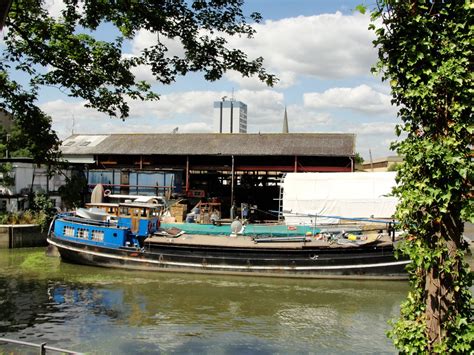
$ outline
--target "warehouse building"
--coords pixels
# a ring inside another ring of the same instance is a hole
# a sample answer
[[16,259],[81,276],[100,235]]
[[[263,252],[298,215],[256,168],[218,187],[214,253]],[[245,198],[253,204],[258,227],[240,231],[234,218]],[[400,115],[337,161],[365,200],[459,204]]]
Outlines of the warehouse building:
[[65,160],[85,170],[90,188],[101,182],[111,193],[132,194],[161,194],[170,197],[180,197],[189,199],[191,204],[197,199],[221,201],[223,217],[233,204],[245,203],[258,206],[259,211],[269,211],[278,209],[281,177],[288,172],[350,172],[354,170],[355,143],[355,134],[298,134],[294,133],[278,134],[235,134],[204,133],[200,134],[120,134],[98,135],[72,135],[63,142],[61,149]]

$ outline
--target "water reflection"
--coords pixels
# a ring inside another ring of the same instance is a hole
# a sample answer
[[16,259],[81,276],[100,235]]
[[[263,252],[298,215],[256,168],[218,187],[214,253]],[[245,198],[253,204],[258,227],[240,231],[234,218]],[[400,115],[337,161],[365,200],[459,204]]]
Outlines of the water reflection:
[[41,249],[0,252],[0,336],[25,339],[34,342],[46,341],[50,345],[95,353],[146,353],[169,352],[218,353],[291,353],[300,352],[339,353],[396,352],[384,333],[388,328],[386,321],[395,316],[408,288],[405,282],[388,282],[272,279],[121,271],[80,266],[62,263],[58,259],[45,257]]

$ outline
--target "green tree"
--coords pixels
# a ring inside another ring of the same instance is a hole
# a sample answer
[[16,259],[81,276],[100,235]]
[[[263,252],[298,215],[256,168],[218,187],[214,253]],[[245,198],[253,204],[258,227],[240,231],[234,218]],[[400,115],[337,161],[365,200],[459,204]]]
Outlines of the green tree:
[[364,158],[359,154],[361,153],[356,153],[354,157],[354,159],[355,163],[360,164],[364,163]]
[[30,195],[30,211],[34,212],[35,222],[41,226],[41,231],[46,231],[56,213],[53,202],[46,193],[39,192],[34,193]]
[[[128,100],[153,100],[158,98],[147,82],[137,80],[132,70],[141,65],[148,65],[157,81],[164,85],[172,84],[177,77],[192,72],[201,72],[208,81],[218,80],[228,70],[235,70],[246,76],[256,75],[261,80],[272,86],[276,79],[265,71],[262,58],[250,59],[241,50],[230,47],[226,38],[232,36],[243,36],[252,37],[254,30],[248,21],[258,22],[262,19],[259,13],[253,13],[248,17],[242,13],[243,0],[177,0],[169,1],[131,0],[127,1],[87,0],[64,0],[66,7],[59,18],[54,18],[47,12],[44,0],[16,0],[11,3],[5,25],[5,44],[0,65],[0,106],[11,113],[22,133],[23,143],[38,162],[53,160],[58,156],[57,136],[51,129],[51,119],[40,110],[36,104],[40,90],[46,86],[55,86],[72,97],[80,97],[88,101],[88,105],[112,117],[126,118],[129,114]],[[123,55],[124,41],[132,38],[141,30],[146,30],[156,34],[156,40],[148,45],[139,55],[132,57]],[[172,40],[182,45],[182,55],[169,55],[166,40]],[[105,26],[115,38],[109,41],[96,39],[94,35]],[[22,86],[13,76],[27,78]]]
[[66,176],[66,184],[60,187],[59,187],[58,191],[61,197],[62,202],[63,202],[67,209],[73,209],[84,205],[85,199],[85,193],[87,190],[87,180],[83,173],[74,171],[70,178]]
[[473,5],[471,1],[412,0],[405,1],[377,0],[378,9],[374,11],[372,28],[376,33],[375,43],[379,54],[379,64],[374,69],[382,73],[383,80],[389,80],[392,89],[393,103],[400,107],[398,115],[402,122],[397,129],[398,134],[405,131],[407,138],[392,145],[404,159],[398,170],[398,186],[395,190],[400,199],[397,216],[407,234],[406,241],[402,249],[412,260],[410,270],[411,290],[401,309],[401,316],[389,334],[401,352],[416,353],[435,352],[470,353],[474,343],[473,299],[469,288],[472,284],[472,274],[464,260],[465,246],[462,239],[464,221],[473,221],[473,200],[470,194],[473,178],[473,163],[470,156],[473,129],[472,110],[473,78],[472,73]]
[[14,179],[11,175],[11,171],[13,170],[11,163],[2,163],[4,164],[0,164],[0,186],[5,187],[9,187],[13,185],[14,183]]
[[7,149],[8,151],[8,158],[15,157],[28,157],[33,158],[32,154],[28,148],[24,143],[24,135],[22,131],[14,124],[8,132],[0,126],[0,157],[7,157]]

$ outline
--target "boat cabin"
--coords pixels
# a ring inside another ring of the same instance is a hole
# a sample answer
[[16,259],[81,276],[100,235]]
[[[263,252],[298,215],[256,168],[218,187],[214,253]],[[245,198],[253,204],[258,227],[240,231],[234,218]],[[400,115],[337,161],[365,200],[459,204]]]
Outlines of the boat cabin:
[[162,206],[150,203],[140,203],[133,202],[129,203],[123,203],[119,204],[118,217],[118,226],[120,227],[129,228],[132,234],[141,237],[145,237],[157,230],[159,226],[159,220],[161,213],[161,207]]
[[76,242],[80,239],[82,243],[93,245],[98,245],[115,248],[126,247],[142,247],[145,239],[156,231],[159,226],[159,219],[161,212],[161,207],[155,204],[130,202],[112,206],[112,204],[90,204],[97,208],[105,208],[107,212],[115,213],[117,220],[115,221],[108,219],[104,220],[91,217],[82,217],[78,214],[66,213],[58,216],[54,222],[54,235],[59,238]]

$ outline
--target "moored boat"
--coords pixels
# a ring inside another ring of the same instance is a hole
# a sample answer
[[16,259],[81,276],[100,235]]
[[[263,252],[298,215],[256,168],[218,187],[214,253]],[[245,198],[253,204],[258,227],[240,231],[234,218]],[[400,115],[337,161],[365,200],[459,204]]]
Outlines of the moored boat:
[[63,260],[81,264],[141,270],[193,272],[281,277],[397,279],[406,278],[405,267],[409,262],[405,259],[397,260],[394,255],[394,245],[388,235],[362,236],[351,235],[343,237],[343,232],[337,235],[316,233],[307,233],[303,235],[276,236],[272,235],[243,235],[236,233],[229,235],[203,235],[175,233],[166,234],[158,233],[160,212],[157,204],[135,203],[119,203],[118,216],[113,219],[100,220],[92,218],[86,218],[70,213],[61,214],[56,217],[51,227],[48,240],[51,245],[57,247]]

